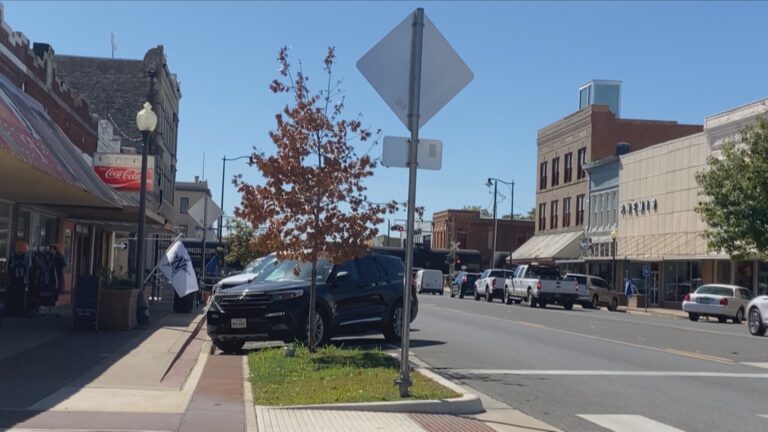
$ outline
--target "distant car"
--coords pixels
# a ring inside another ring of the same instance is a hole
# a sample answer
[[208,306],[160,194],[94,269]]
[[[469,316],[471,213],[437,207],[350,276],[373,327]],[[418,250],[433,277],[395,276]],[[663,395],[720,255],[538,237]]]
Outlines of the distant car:
[[481,274],[477,273],[471,273],[463,271],[459,271],[451,282],[451,296],[453,299],[457,294],[461,300],[466,295],[474,295],[474,284]]
[[441,271],[438,270],[422,269],[416,273],[415,280],[415,284],[417,293],[430,293],[443,295],[443,276]]
[[607,281],[597,276],[573,273],[569,273],[564,276],[564,280],[575,280],[579,285],[579,295],[578,302],[585,308],[591,308],[598,309],[602,306],[607,306],[610,311],[616,310],[621,303],[622,297],[622,293],[613,291]]
[[479,276],[474,285],[474,295],[476,302],[482,297],[488,302],[492,302],[493,298],[496,297],[503,299],[504,295],[503,296],[506,280],[513,278],[513,272],[508,270],[500,269],[487,269]]
[[686,294],[683,300],[682,307],[683,311],[688,312],[690,321],[698,321],[699,317],[704,316],[708,316],[716,317],[719,322],[723,323],[730,319],[737,324],[741,323],[744,319],[748,304],[754,297],[751,290],[743,287],[733,285],[713,284],[707,284],[700,287],[693,293]]
[[750,334],[757,336],[762,336],[765,334],[768,327],[768,295],[761,295],[751,300],[747,307],[748,327]]
[[275,267],[278,263],[276,254],[274,253],[256,259],[247,265],[242,272],[229,276],[220,280],[213,288],[213,294],[220,290],[234,287],[250,283],[257,279],[264,272],[268,273],[271,271],[271,267]]

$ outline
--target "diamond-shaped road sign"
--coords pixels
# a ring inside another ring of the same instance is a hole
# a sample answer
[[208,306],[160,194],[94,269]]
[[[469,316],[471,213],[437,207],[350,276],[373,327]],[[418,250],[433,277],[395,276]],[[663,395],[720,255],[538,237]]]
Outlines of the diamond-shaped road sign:
[[[356,64],[360,71],[408,129],[408,104],[409,96],[410,57],[412,38],[412,26],[415,12],[413,12],[370,50]],[[473,79],[472,72],[430,20],[424,15],[421,81],[419,128],[429,120]]]
[[[192,217],[197,222],[200,227],[208,228],[216,221],[222,213],[222,211],[215,202],[204,198],[198,201],[188,209],[188,215]],[[207,202],[207,214],[206,211],[206,204]]]

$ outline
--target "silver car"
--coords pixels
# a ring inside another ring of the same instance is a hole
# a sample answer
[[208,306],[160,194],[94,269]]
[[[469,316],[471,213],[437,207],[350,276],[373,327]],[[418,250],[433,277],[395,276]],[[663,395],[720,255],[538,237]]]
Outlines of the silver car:
[[746,288],[734,285],[714,284],[707,284],[700,287],[693,293],[686,294],[682,304],[683,311],[688,312],[690,321],[698,321],[699,317],[704,316],[717,318],[719,322],[723,323],[730,319],[737,324],[741,323],[744,320],[748,304],[754,297],[752,291]]

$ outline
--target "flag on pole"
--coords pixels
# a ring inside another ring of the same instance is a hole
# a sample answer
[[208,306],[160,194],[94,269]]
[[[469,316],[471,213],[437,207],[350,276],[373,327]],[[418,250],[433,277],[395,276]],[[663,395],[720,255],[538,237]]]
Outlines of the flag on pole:
[[209,261],[206,265],[206,275],[212,277],[218,277],[218,255],[214,255]]
[[186,249],[181,241],[177,240],[167,249],[158,264],[159,270],[169,279],[177,294],[182,297],[188,294],[199,290],[198,284],[191,259]]

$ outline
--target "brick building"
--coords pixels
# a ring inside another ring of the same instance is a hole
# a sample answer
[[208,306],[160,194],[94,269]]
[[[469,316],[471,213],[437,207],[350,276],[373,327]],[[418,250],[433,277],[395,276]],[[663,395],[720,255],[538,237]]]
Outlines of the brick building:
[[[480,251],[482,258],[483,267],[490,266],[493,243],[494,219],[482,217],[479,210],[449,210],[434,212],[432,219],[432,249],[449,249],[452,238],[459,243],[460,248]],[[534,221],[528,220],[519,220],[498,219],[497,240],[497,256],[495,260],[495,265],[500,265],[509,254],[510,250],[516,249],[525,243],[534,233]]]
[[[100,119],[99,125],[101,133],[106,128],[113,128],[121,151],[141,152],[141,135],[137,128],[135,119],[144,102],[149,99],[158,118],[156,130],[150,137],[150,154],[154,156],[154,188],[148,195],[150,206],[166,219],[172,219],[175,188],[175,180],[177,157],[177,142],[179,115],[180,88],[176,75],[170,72],[163,46],[160,45],[147,51],[143,60],[102,58],[61,55],[55,56],[56,68],[61,79],[69,86],[88,98],[92,112]],[[150,76],[154,76],[154,92],[149,96]]]
[[[588,182],[584,167],[588,162],[600,160],[612,155],[622,154],[645,148],[659,143],[701,132],[702,125],[683,125],[673,121],[640,120],[619,118],[613,111],[619,112],[620,83],[615,81],[591,81],[580,88],[580,110],[539,130],[537,140],[536,219],[536,236],[528,244],[514,252],[513,259],[520,261],[532,260],[549,261],[576,259],[580,257],[579,241],[583,236],[586,215]],[[606,202],[605,207],[616,207],[610,202]]]

